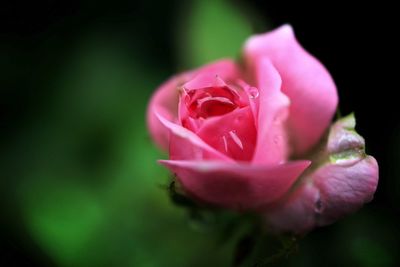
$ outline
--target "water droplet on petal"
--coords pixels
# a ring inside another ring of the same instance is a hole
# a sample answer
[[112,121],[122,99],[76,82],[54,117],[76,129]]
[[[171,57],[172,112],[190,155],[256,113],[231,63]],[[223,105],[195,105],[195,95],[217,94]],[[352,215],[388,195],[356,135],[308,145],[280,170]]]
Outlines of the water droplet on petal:
[[230,131],[229,133],[232,139],[240,148],[241,149],[243,150],[243,145],[240,139],[235,132],[236,131]]
[[227,153],[228,151],[228,146],[227,141],[225,136],[222,136],[223,141],[224,145],[224,148]]
[[259,96],[259,92],[257,88],[255,87],[250,87],[248,90],[249,95],[251,99],[254,99],[258,97]]

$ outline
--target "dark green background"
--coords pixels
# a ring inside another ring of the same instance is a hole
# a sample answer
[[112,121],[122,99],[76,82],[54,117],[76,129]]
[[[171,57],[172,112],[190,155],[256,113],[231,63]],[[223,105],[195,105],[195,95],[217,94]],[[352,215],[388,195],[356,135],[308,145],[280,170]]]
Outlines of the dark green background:
[[365,5],[354,7],[333,2],[317,4],[256,1],[127,1],[38,1],[26,3],[16,1],[1,5],[0,74],[1,80],[1,178],[0,182],[1,218],[1,265],[10,266],[230,266],[235,237],[221,244],[218,229],[205,229],[189,221],[186,210],[173,206],[167,196],[168,172],[155,163],[156,159],[167,157],[154,147],[145,129],[145,109],[150,95],[161,82],[176,72],[197,66],[218,58],[239,56],[243,41],[252,33],[266,31],[287,22],[291,23],[304,47],[319,58],[331,72],[338,86],[342,114],[355,111],[359,131],[366,139],[368,153],[375,156],[380,164],[381,177],[375,200],[356,213],[331,226],[317,229],[300,242],[300,252],[283,261],[282,266],[395,266],[399,261],[399,223],[400,185],[399,168],[400,130],[392,84],[388,81],[388,65],[382,61],[389,58],[391,41],[384,31],[389,17],[383,7]]

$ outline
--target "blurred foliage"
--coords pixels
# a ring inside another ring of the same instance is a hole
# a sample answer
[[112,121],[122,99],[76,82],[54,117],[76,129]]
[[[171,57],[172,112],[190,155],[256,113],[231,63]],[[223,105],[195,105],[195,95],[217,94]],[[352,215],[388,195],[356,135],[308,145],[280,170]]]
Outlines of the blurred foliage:
[[248,14],[244,13],[246,6],[236,6],[226,0],[205,1],[199,0],[193,0],[189,9],[185,9],[182,13],[182,20],[179,20],[181,32],[178,36],[177,43],[179,50],[177,55],[183,64],[183,68],[193,68],[223,58],[237,58],[240,54],[244,42],[252,33],[252,26],[251,22],[255,19],[250,20]]
[[[256,261],[269,257],[282,248],[282,242],[257,236],[252,227],[252,220],[246,217],[239,221],[237,215],[228,213],[218,214],[201,210],[190,212],[173,204],[168,196],[169,173],[155,163],[157,159],[167,157],[152,144],[145,125],[145,111],[150,95],[160,83],[174,73],[163,60],[169,59],[163,56],[166,49],[157,43],[170,34],[161,24],[165,21],[178,26],[175,35],[179,68],[195,67],[222,57],[237,57],[246,38],[251,34],[258,15],[249,11],[244,2],[223,0],[209,1],[194,0],[184,4],[179,16],[172,16],[165,10],[167,3],[155,10],[149,1],[148,11],[155,19],[143,16],[140,29],[125,31],[118,28],[136,18],[123,18],[118,22],[98,21],[70,40],[59,39],[55,36],[48,35],[42,49],[50,52],[47,59],[39,52],[31,58],[23,58],[31,52],[20,53],[11,46],[1,50],[18,55],[18,59],[37,62],[37,70],[18,69],[16,64],[10,69],[3,68],[5,73],[13,73],[15,80],[28,75],[31,79],[21,84],[22,88],[34,80],[37,84],[30,94],[39,94],[38,110],[28,115],[24,126],[15,137],[18,143],[7,157],[16,159],[17,165],[10,166],[9,182],[2,181],[2,192],[15,202],[10,207],[21,211],[21,222],[38,245],[58,266],[231,266],[232,260],[237,259],[240,264],[252,266],[250,262],[242,261],[241,255],[250,256]],[[399,228],[389,212],[371,204],[361,212],[344,219],[334,226],[319,229],[298,241],[298,250],[275,265],[281,266],[394,266],[398,262]],[[152,36],[152,27],[159,27],[158,35]],[[21,173],[20,180],[14,177]],[[256,242],[257,249],[251,249]],[[30,45],[35,46],[35,39]]]
[[[20,186],[18,193],[25,216],[26,223],[33,235],[61,266],[185,266],[189,261],[194,266],[202,266],[212,259],[217,262],[231,258],[214,244],[214,235],[207,236],[188,228],[184,212],[173,207],[168,200],[166,190],[161,187],[168,182],[168,173],[156,164],[156,159],[161,157],[149,139],[144,122],[146,106],[151,90],[161,82],[161,75],[155,70],[145,68],[140,62],[124,59],[125,50],[105,38],[98,36],[94,39],[84,40],[65,65],[59,77],[55,79],[56,94],[51,101],[52,107],[46,115],[48,120],[36,125],[34,143],[37,168]],[[216,252],[214,258],[202,257],[199,252],[211,250]],[[181,256],[182,244],[185,244],[185,254]]]

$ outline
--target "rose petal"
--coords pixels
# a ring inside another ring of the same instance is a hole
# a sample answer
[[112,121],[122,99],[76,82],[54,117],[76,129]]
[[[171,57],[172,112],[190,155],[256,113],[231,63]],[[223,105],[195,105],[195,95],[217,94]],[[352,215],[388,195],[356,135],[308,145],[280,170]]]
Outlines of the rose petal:
[[253,119],[257,129],[258,123],[258,102],[259,91],[256,87],[252,86],[251,86],[242,80],[237,80],[236,82],[237,90],[239,93],[244,104],[244,106],[250,106],[253,115]]
[[209,73],[220,77],[225,80],[231,80],[236,79],[239,74],[236,64],[231,60],[221,60],[192,71],[183,73],[173,77],[160,86],[153,95],[148,106],[147,115],[147,120],[148,128],[152,137],[159,146],[165,150],[168,148],[169,136],[169,131],[158,119],[154,113],[157,113],[163,116],[166,120],[173,121],[177,120],[177,113],[179,97],[179,87],[186,82],[200,73]]
[[281,80],[279,74],[269,60],[265,57],[257,61],[256,66],[256,82],[259,89],[258,106],[259,106],[258,117],[257,143],[253,159],[253,164],[277,164],[286,161],[288,152],[288,140],[285,125],[289,104],[289,100],[281,91]]
[[378,178],[378,166],[376,161],[372,156],[368,156],[352,166],[329,165],[315,172],[312,179],[315,181],[315,185],[320,191],[320,197],[318,201],[318,205],[316,212],[318,215],[317,221],[318,225],[323,225],[331,223],[342,216],[353,212],[360,208],[365,203],[369,202],[373,199],[373,195],[376,190]]
[[222,87],[227,86],[227,85],[223,79],[217,74],[212,72],[208,72],[206,73],[202,72],[189,81],[183,85],[184,88],[189,91],[194,90],[211,87]]
[[225,162],[199,161],[185,161],[164,160],[159,161],[177,175],[177,178],[187,193],[204,202],[222,207],[241,211],[257,209],[275,201],[285,194],[299,176],[309,165],[310,161],[298,161],[271,167],[246,164],[241,164]]
[[170,121],[174,121],[177,116],[177,110],[179,98],[179,93],[178,86],[191,77],[194,74],[187,72],[173,77],[160,86],[152,96],[148,106],[147,113],[147,122],[148,128],[153,139],[158,146],[166,151],[168,149],[169,135],[169,131],[165,127],[159,120],[155,114],[157,113],[167,120]]
[[[195,118],[206,118],[215,116],[219,116],[230,112],[236,108],[246,106],[248,102],[246,97],[244,97],[240,94],[244,90],[238,90],[238,87],[229,85],[218,75],[211,73],[204,73],[204,72],[197,75],[182,86],[184,89],[182,93],[185,99],[181,104],[184,102],[187,106],[188,116]],[[181,120],[186,121],[186,117],[181,116]]]
[[222,153],[236,160],[249,161],[253,155],[257,136],[252,113],[250,107],[246,107],[244,108],[238,109],[222,116],[214,117],[205,120],[197,133],[197,135],[210,145]]
[[226,156],[213,148],[204,142],[201,138],[191,131],[177,124],[171,122],[166,119],[162,116],[157,113],[155,114],[164,127],[170,131],[171,135],[171,140],[169,148],[169,154],[171,159],[187,160],[200,159],[217,159],[227,161],[232,160]]
[[302,48],[295,38],[292,28],[287,24],[273,31],[265,34],[256,35],[247,40],[244,49],[244,56],[250,72],[253,70],[254,66],[260,58],[268,57],[277,69],[282,79],[282,92],[291,99],[290,114],[288,120],[295,148],[295,152],[298,154],[304,153],[318,142],[327,128],[336,109],[338,99],[335,85],[329,73],[321,63]]
[[354,117],[347,117],[334,124],[331,128],[329,139],[326,145],[326,153],[320,151],[325,157],[324,161],[320,166],[318,162],[312,164],[310,169],[315,171],[305,174],[299,180],[300,182],[292,189],[292,193],[288,195],[273,207],[265,211],[265,218],[269,225],[277,231],[289,231],[297,233],[301,233],[309,230],[316,226],[322,226],[333,222],[339,218],[358,209],[365,203],[371,201],[376,190],[379,175],[377,162],[373,157],[365,155],[364,148],[364,140],[351,127],[355,125]]
[[312,183],[304,183],[292,194],[279,205],[270,210],[266,211],[265,216],[267,222],[272,229],[278,232],[286,232],[303,233],[310,230],[316,226],[322,226],[331,223],[347,214],[351,213],[357,210],[365,203],[371,201],[377,186],[378,176],[378,166],[376,161],[372,156],[368,156],[353,165],[349,166],[344,166],[329,164],[308,175],[306,180],[312,180]]

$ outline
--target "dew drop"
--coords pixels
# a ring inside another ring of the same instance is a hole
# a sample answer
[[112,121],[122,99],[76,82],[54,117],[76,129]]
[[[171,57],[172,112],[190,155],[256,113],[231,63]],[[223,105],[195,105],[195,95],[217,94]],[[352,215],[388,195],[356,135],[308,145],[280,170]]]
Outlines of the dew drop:
[[227,140],[225,136],[222,136],[223,141],[224,145],[225,152],[228,152],[228,149]]
[[230,131],[229,133],[232,139],[236,144],[236,146],[237,144],[239,148],[243,150],[243,145],[240,139],[237,135],[235,131]]
[[250,96],[251,99],[254,99],[258,97],[259,96],[259,92],[257,88],[255,87],[250,87],[248,90],[248,92]]

